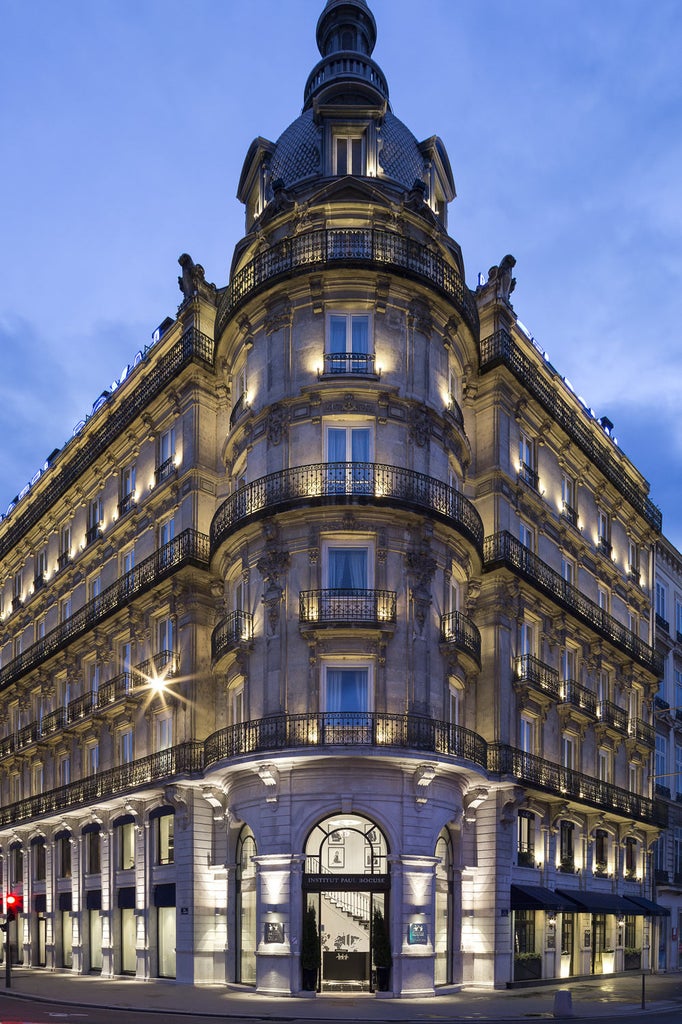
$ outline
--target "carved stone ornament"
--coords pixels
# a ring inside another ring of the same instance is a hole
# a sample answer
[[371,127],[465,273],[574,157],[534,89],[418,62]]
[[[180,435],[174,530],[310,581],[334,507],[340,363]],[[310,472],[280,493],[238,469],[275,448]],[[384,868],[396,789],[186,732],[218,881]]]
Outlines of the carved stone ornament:
[[188,254],[184,253],[179,257],[178,262],[182,269],[182,274],[178,278],[178,284],[185,301],[197,295],[215,301],[216,295],[216,285],[205,281],[205,270],[200,264],[196,264]]
[[419,300],[414,300],[409,306],[410,325],[415,331],[427,337],[431,334],[433,327],[433,321],[428,306]]
[[266,423],[267,441],[273,446],[278,446],[281,442],[285,434],[288,422],[288,415],[286,409],[277,403],[270,409]]
[[508,302],[516,284],[516,279],[511,275],[516,262],[515,258],[510,255],[506,255],[498,266],[491,267],[488,274],[488,286],[493,286],[495,290],[495,294],[498,299]]
[[286,302],[271,308],[267,313],[264,325],[266,335],[270,335],[283,328],[289,327],[292,320],[292,309],[290,304]]
[[290,556],[288,551],[281,549],[273,549],[265,552],[259,560],[257,564],[257,568],[263,579],[269,587],[276,587],[280,585],[280,580],[286,573],[290,564]]
[[425,407],[419,407],[410,411],[409,422],[409,438],[419,447],[424,447],[428,444],[430,435],[430,420],[429,415]]

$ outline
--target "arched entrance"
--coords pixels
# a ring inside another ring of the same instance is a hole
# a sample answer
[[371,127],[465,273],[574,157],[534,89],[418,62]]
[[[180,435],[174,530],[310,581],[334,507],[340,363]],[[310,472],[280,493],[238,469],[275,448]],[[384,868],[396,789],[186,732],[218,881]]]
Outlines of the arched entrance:
[[387,841],[383,833],[373,821],[359,815],[341,813],[329,817],[317,824],[309,834],[305,848],[305,870],[303,875],[304,909],[314,907],[318,923],[321,951],[321,966],[318,984],[319,991],[373,990],[376,986],[372,955],[372,923],[377,911],[386,922],[388,914],[388,895],[390,884]]
[[237,899],[236,928],[236,981],[250,985],[256,985],[256,948],[257,944],[256,927],[256,869],[254,858],[258,852],[252,830],[247,826],[243,826],[237,842],[236,865],[236,895]]

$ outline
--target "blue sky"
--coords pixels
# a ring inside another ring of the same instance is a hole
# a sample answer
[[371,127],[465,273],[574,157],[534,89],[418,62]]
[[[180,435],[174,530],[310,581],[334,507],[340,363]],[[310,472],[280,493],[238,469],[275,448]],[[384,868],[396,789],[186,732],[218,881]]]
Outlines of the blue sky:
[[[8,504],[54,447],[61,447],[92,403],[179,302],[177,256],[187,250],[217,285],[225,282],[234,245],[243,233],[243,210],[234,196],[244,155],[257,134],[275,140],[300,111],[305,78],[318,58],[313,31],[324,0],[52,0],[3,0],[0,220],[4,254],[0,291],[0,510]],[[682,548],[682,88],[682,4],[677,0],[434,0],[369,0],[380,31],[374,56],[388,77],[393,111],[422,139],[438,133],[448,149],[459,195],[450,209],[450,232],[462,244],[469,284],[510,251],[517,259],[516,313],[591,407],[612,419],[621,447],[651,482],[651,497],[663,510],[665,534]]]

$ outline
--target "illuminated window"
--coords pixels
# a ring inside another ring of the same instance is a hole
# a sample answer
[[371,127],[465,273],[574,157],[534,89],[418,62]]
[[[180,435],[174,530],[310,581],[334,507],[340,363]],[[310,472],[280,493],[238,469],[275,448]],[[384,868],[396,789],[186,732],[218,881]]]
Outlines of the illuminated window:
[[536,750],[536,739],[537,727],[535,719],[526,715],[522,715],[519,722],[519,747],[525,753],[534,754]]
[[127,728],[118,732],[118,742],[119,764],[127,764],[133,762],[133,752],[134,748],[133,737],[133,732],[132,728]]
[[535,867],[535,817],[532,812],[525,810],[519,810],[518,815],[517,862],[519,866]]
[[161,483],[174,473],[175,469],[175,456],[176,452],[175,437],[175,427],[171,428],[161,433],[158,440],[157,457],[157,464],[155,472],[155,479],[157,484]]
[[57,868],[58,876],[62,878],[70,878],[72,873],[71,860],[71,839],[70,835],[62,834],[55,839],[56,848]]
[[575,870],[575,826],[573,822],[562,820],[560,824],[560,870],[564,872],[573,873]]
[[58,781],[60,786],[68,785],[71,781],[71,759],[69,755],[63,755],[58,762]]
[[575,563],[571,560],[563,556],[562,555],[561,564],[561,577],[570,585],[575,585]]
[[68,563],[70,559],[72,539],[70,525],[66,525],[61,528],[60,535],[60,543],[58,559],[58,568],[63,569]]
[[573,734],[563,733],[561,743],[562,766],[567,769],[571,770],[576,767],[576,738]]
[[536,650],[536,632],[534,624],[528,621],[524,621],[520,624],[519,647],[519,652],[522,657],[531,657],[535,656]]
[[625,855],[624,862],[626,878],[632,878],[636,877],[637,871],[637,840],[633,837],[626,837],[625,842]]
[[99,743],[96,741],[88,743],[85,749],[85,771],[87,775],[93,775],[97,773],[99,769],[99,763],[100,759],[99,754]]
[[536,469],[535,452],[534,444],[530,437],[522,431],[519,437],[519,478],[534,489],[538,488],[538,477]]
[[335,374],[374,373],[374,356],[371,351],[370,332],[370,317],[366,314],[348,314],[334,313],[329,316],[327,326],[327,350],[325,354],[325,372]]
[[523,547],[524,547],[531,551],[534,551],[535,545],[535,536],[534,531],[530,525],[522,520],[519,520],[519,539]]
[[101,495],[90,501],[88,505],[88,513],[86,537],[87,543],[91,543],[101,535],[104,517],[103,510],[103,501]]
[[594,856],[595,873],[600,874],[606,874],[608,867],[608,833],[602,829],[597,829],[595,833]]
[[101,871],[101,837],[99,829],[93,829],[86,833],[86,872],[90,874],[99,874]]
[[48,563],[47,548],[42,548],[37,554],[35,559],[34,590],[38,590],[44,583],[48,572]]
[[118,855],[118,865],[121,870],[128,870],[134,867],[135,863],[135,826],[134,821],[127,821],[127,820],[117,825]]
[[660,580],[656,580],[655,593],[655,610],[657,619],[659,623],[665,622],[667,618],[667,592],[666,588]]
[[174,814],[170,813],[159,816],[156,820],[156,842],[157,862],[160,864],[170,864],[174,862]]
[[246,720],[245,715],[245,697],[243,683],[231,690],[231,718],[232,724],[237,724]]
[[72,612],[72,599],[70,595],[61,600],[59,604],[59,617],[60,623],[64,623],[70,619]]
[[155,715],[155,728],[156,750],[162,750],[171,748],[173,744],[173,716],[172,711],[165,711]]
[[611,751],[605,748],[600,748],[598,752],[597,774],[600,781],[610,783],[612,775],[612,756]]
[[611,556],[611,529],[610,516],[602,509],[598,509],[598,549],[607,556]]
[[628,543],[628,575],[633,582],[639,583],[640,579],[640,554],[638,546],[634,541],[630,540]]
[[161,653],[165,652],[172,653],[175,649],[174,624],[173,619],[169,616],[159,619],[156,626],[157,640],[157,652]]
[[372,433],[369,426],[344,425],[340,423],[327,426],[325,435],[328,470],[327,490],[331,493],[373,493],[374,477],[372,462]]
[[32,794],[35,796],[40,795],[44,789],[44,769],[42,763],[33,764],[31,771],[31,778]]
[[598,605],[601,610],[608,612],[609,610],[609,595],[608,591],[601,587],[598,587]]
[[562,514],[572,525],[577,526],[577,521],[576,488],[574,480],[563,472],[561,480]]
[[130,464],[121,471],[120,486],[119,515],[123,516],[132,509],[135,501],[136,477],[136,469],[135,464]]

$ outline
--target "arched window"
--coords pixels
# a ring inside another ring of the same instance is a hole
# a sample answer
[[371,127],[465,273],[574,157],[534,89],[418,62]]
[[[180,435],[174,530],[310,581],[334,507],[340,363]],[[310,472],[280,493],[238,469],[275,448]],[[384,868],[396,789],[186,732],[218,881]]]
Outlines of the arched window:
[[447,829],[443,829],[437,839],[434,856],[440,859],[436,869],[434,941],[435,964],[434,969],[434,982],[436,986],[449,984],[453,981],[452,964],[453,893],[453,852],[451,836]]
[[243,826],[237,842],[236,865],[236,899],[237,903],[236,926],[236,981],[245,984],[256,985],[256,948],[257,944],[256,925],[256,866],[253,859],[258,853],[254,834],[248,826]]

